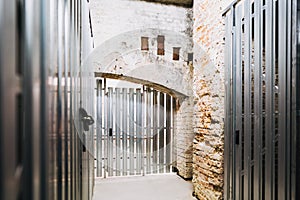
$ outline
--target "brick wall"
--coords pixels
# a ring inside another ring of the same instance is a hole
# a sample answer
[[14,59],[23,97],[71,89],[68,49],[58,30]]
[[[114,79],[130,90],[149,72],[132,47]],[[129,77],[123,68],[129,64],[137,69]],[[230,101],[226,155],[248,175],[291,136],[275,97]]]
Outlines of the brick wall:
[[224,100],[225,91],[224,82],[224,41],[225,25],[222,16],[222,11],[230,4],[231,0],[217,0],[213,1],[207,0],[194,0],[194,77],[193,81],[194,101],[194,128],[195,136],[193,148],[193,181],[195,194],[198,199],[223,199],[223,165],[224,161],[223,157],[224,151],[224,119],[225,115]]
[[177,140],[176,142],[177,150],[177,168],[179,175],[186,179],[192,178],[193,173],[192,162],[193,162],[192,158],[193,154],[192,151],[194,135],[193,128],[193,97],[188,97],[190,98],[186,98],[183,102],[177,102],[181,105],[180,106],[177,111],[176,114],[174,122],[175,132]]

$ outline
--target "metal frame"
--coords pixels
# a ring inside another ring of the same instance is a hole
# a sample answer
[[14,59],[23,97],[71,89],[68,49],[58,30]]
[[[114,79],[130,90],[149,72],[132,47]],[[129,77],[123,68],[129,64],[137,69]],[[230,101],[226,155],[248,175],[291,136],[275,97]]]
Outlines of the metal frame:
[[[266,99],[272,99],[266,102],[266,113],[274,113],[274,78],[273,80],[274,75],[274,71],[273,67],[275,64],[275,40],[274,31],[275,33],[274,26],[274,17],[273,0],[268,0],[266,3],[266,46],[265,50],[266,58],[266,78],[265,82],[266,88]],[[266,130],[270,130],[270,134],[266,134],[266,163],[265,174],[266,180],[270,180],[270,184],[265,186],[265,199],[273,199],[272,186],[273,188],[273,164],[272,166],[273,160],[273,155],[274,149],[273,145],[274,137],[274,115],[266,114],[266,119],[265,117],[266,122],[265,127]]]
[[[80,0],[72,1],[42,1],[34,0],[29,1],[21,0],[17,1],[1,1],[0,6],[0,45],[0,135],[0,199],[75,199],[91,199],[93,183],[93,164],[94,160],[90,153],[83,153],[82,130],[75,126],[76,113],[81,103],[79,96],[84,91],[79,89],[88,81],[80,79],[80,71],[82,43],[81,25],[88,22],[83,22],[81,16],[84,11],[82,4],[86,2]],[[87,136],[87,142],[90,143],[91,138]],[[68,83],[67,79],[73,80]]]
[[102,86],[102,80],[98,80],[97,83],[97,124],[96,129],[97,127],[96,136],[97,148],[96,152],[97,162],[97,176],[102,176],[102,153],[103,149],[102,136],[102,128],[103,130],[102,118],[103,114],[102,113],[102,101],[103,103],[102,96],[103,91]]
[[20,190],[21,182],[21,175],[22,171],[16,171],[16,158],[13,156],[16,155],[16,138],[17,132],[15,124],[17,122],[16,109],[16,98],[17,94],[20,90],[21,85],[15,72],[17,68],[16,52],[15,48],[16,44],[15,40],[16,36],[16,1],[0,1],[0,31],[1,35],[0,42],[0,133],[0,157],[1,161],[0,166],[0,199],[16,199]]
[[296,130],[299,130],[299,106],[300,108],[299,83],[300,78],[299,75],[299,56],[296,55],[299,50],[299,30],[297,30],[297,26],[299,26],[300,20],[300,13],[298,8],[299,4],[300,6],[299,1],[293,1],[292,4],[292,44],[292,49],[291,47],[292,53],[292,76],[291,76],[293,84],[292,85],[292,99],[291,110],[292,114],[291,127],[292,131],[291,142],[292,146],[291,151],[291,161],[292,159],[291,168],[291,199],[295,200],[296,199],[300,198],[300,183],[299,185],[300,175],[299,164],[300,164],[299,153],[299,137]]
[[224,167],[224,178],[225,182],[224,189],[224,199],[230,199],[231,197],[231,164],[231,143],[232,145],[231,138],[231,85],[231,72],[230,74],[231,68],[231,61],[232,45],[231,47],[232,41],[232,34],[231,27],[233,26],[232,13],[230,10],[229,12],[226,16],[225,23],[226,36],[224,37],[226,38],[225,47],[226,51],[225,52],[225,68],[226,66],[225,75],[225,87],[226,91],[225,100],[225,105],[227,109],[225,110],[226,114],[225,123],[228,126],[225,126],[224,153],[225,166]]
[[[173,137],[172,135],[173,119],[172,102],[174,98],[165,93],[157,91],[152,88],[144,86],[140,88],[118,88],[108,87],[108,93],[103,95],[101,90],[107,90],[101,86],[104,79],[99,79],[97,82],[97,132],[95,136],[96,140],[95,143],[97,159],[97,177],[103,177],[137,175],[153,174],[158,173],[170,173],[172,165]],[[101,134],[102,128],[102,124],[106,124],[104,129],[108,136]],[[101,154],[101,151],[106,151],[107,153]],[[104,109],[108,112],[103,113]],[[102,162],[103,159],[107,162]],[[108,131],[112,128],[111,132]]]
[[245,79],[244,78],[245,83],[244,88],[244,122],[248,123],[244,123],[244,127],[245,133],[244,131],[245,138],[244,142],[245,144],[244,157],[245,161],[244,166],[244,193],[245,199],[251,199],[251,195],[252,195],[250,186],[251,186],[250,180],[251,174],[251,156],[249,156],[251,152],[251,125],[252,121],[251,106],[251,45],[251,34],[252,28],[251,20],[252,22],[251,12],[249,12],[249,11],[251,7],[251,2],[250,0],[246,0],[244,5],[245,21],[244,29],[245,33],[245,40],[244,51],[245,57],[244,61],[245,65],[244,64],[245,69],[244,73]]
[[[295,67],[295,57],[294,36],[296,8],[296,1],[274,0],[259,1],[261,0],[242,0],[234,1],[224,13],[226,24],[225,60],[226,72],[226,92],[225,145],[225,199],[296,199],[295,178],[297,176],[296,167],[296,139],[296,115],[295,111],[297,99],[297,93],[295,87],[296,72]],[[251,12],[252,4],[254,5],[254,13]],[[254,94],[254,98],[250,97]]]
[[262,0],[254,0],[254,48],[253,46],[254,52],[254,103],[254,119],[254,161],[254,178],[253,199],[260,199],[262,192],[261,188],[262,162],[261,155],[262,147],[261,149],[262,143],[261,145],[262,139],[262,79],[261,81],[262,73],[262,15]]
[[[121,155],[121,139],[120,135],[121,129],[121,122],[120,117],[121,119],[120,112],[120,108],[121,104],[120,99],[120,88],[116,88],[115,91],[115,126],[116,142],[115,147],[116,145],[116,169],[120,169]],[[116,176],[120,176],[121,173],[120,170],[117,170],[116,172]]]
[[123,150],[126,149],[128,146],[128,118],[123,116],[127,116],[128,114],[128,92],[127,88],[123,88],[122,93],[123,97],[122,112],[123,117],[122,118],[122,139],[123,157],[123,175],[127,175],[128,174],[127,169],[128,168],[127,163],[128,154],[127,151]]
[[136,165],[136,173],[137,175],[141,175],[142,173],[142,156],[143,152],[142,148],[143,138],[143,124],[142,102],[142,96],[141,89],[139,88],[137,89],[136,90],[136,111],[135,109],[136,115],[136,121],[135,119],[136,127],[136,136],[135,140],[136,144],[136,158],[137,156]]

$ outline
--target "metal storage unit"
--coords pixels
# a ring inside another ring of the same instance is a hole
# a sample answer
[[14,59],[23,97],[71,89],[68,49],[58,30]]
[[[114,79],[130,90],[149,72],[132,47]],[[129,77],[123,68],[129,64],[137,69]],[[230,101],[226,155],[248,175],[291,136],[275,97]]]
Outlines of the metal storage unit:
[[[0,4],[0,144],[0,199],[22,199],[26,200],[55,199],[91,199],[94,176],[93,167],[94,157],[88,147],[93,138],[92,128],[88,131],[83,129],[83,123],[79,115],[79,108],[84,108],[92,116],[91,107],[86,106],[88,100],[92,106],[93,100],[88,95],[93,96],[94,88],[94,77],[90,75],[90,68],[80,66],[84,58],[82,46],[89,42],[83,36],[81,26],[90,22],[82,20],[82,15],[88,13],[87,6],[83,7],[88,1],[79,0],[73,1],[69,0],[43,1],[34,0],[28,1],[22,0],[0,1]],[[84,134],[89,142],[84,141]],[[84,88],[85,93],[82,97]]]
[[234,2],[224,13],[226,24],[226,59],[225,63],[226,69],[226,120],[225,143],[225,199],[296,199],[300,197],[296,190],[300,187],[296,177],[299,177],[299,147],[299,131],[297,127],[300,121],[298,116],[299,98],[299,71],[299,62],[296,63],[296,44],[295,40],[299,38],[296,34],[297,19],[297,1],[273,0],[243,0]]
[[175,98],[166,93],[158,91],[150,87],[140,85],[135,88],[131,87],[125,88],[107,86],[107,79],[97,79],[97,129],[95,137],[95,144],[97,159],[97,177],[139,175],[165,173],[170,173],[173,163],[176,159],[171,153],[174,149],[174,133],[173,126],[174,104]]

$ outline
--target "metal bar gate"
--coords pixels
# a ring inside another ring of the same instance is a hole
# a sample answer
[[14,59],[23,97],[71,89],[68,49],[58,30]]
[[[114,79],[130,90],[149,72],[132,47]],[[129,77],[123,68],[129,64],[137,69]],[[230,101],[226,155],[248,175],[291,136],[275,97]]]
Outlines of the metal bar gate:
[[225,146],[225,199],[266,199],[273,200],[295,199],[294,178],[293,161],[291,157],[294,153],[291,138],[296,132],[296,119],[291,114],[291,109],[295,106],[291,100],[292,82],[292,33],[292,1],[280,0],[241,0],[235,2],[224,13],[226,24],[226,53],[225,57],[226,73],[226,115]]
[[173,97],[165,93],[157,91],[152,88],[144,86],[140,88],[120,88],[106,87],[106,79],[97,80],[97,125],[95,138],[96,154],[97,161],[96,166],[96,173],[98,177],[116,176],[139,175],[162,173],[169,173],[173,158],[172,154],[173,126]]

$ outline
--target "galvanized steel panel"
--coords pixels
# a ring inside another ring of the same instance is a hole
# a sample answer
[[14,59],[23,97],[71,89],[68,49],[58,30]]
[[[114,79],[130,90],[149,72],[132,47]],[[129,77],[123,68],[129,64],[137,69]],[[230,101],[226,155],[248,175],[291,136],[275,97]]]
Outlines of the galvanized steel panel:
[[146,111],[145,115],[146,119],[146,169],[145,169],[147,174],[150,173],[151,173],[151,168],[152,162],[151,164],[152,158],[151,160],[152,155],[151,146],[152,141],[151,132],[151,124],[152,120],[151,113],[152,108],[151,99],[151,89],[148,87],[147,87],[144,93],[146,97]]
[[141,174],[142,166],[142,141],[143,137],[142,118],[142,96],[141,89],[136,89],[136,104],[135,102],[136,108],[136,147],[136,174],[139,175]]
[[166,141],[165,145],[166,155],[166,159],[165,163],[166,167],[166,171],[167,173],[170,172],[171,160],[172,143],[171,142],[171,125],[172,121],[171,116],[172,116],[171,109],[171,100],[172,102],[171,96],[167,95],[166,96],[166,106],[165,104],[166,112]]
[[123,153],[122,157],[123,163],[123,176],[127,175],[128,157],[127,153],[128,147],[128,116],[127,118],[128,112],[128,95],[127,88],[123,88],[122,91],[122,131],[121,129],[122,135],[122,149]]
[[232,53],[232,27],[233,23],[232,14],[230,11],[226,16],[225,31],[226,29],[225,38],[225,49],[226,47],[225,56],[225,64],[226,68],[225,73],[225,78],[226,76],[225,83],[226,92],[225,99],[226,111],[225,124],[228,126],[225,126],[225,130],[224,149],[225,152],[224,157],[225,162],[224,173],[224,179],[229,181],[225,181],[224,192],[224,197],[225,199],[229,199],[231,195],[231,174],[232,176],[231,169],[231,144],[232,146],[231,137],[232,132],[231,125],[231,67],[232,59],[231,61]]
[[129,163],[130,175],[134,175],[135,173],[135,169],[134,164],[135,159],[134,158],[135,150],[134,145],[135,147],[135,133],[134,128],[135,130],[134,123],[135,116],[134,109],[134,90],[135,89],[131,88],[129,90],[129,156],[130,154]]
[[273,191],[272,193],[273,187],[273,155],[274,147],[273,149],[274,131],[274,92],[273,87],[274,89],[274,83],[273,79],[274,75],[275,57],[274,52],[275,48],[274,39],[275,39],[274,34],[274,23],[273,0],[267,0],[266,3],[266,20],[265,18],[266,30],[265,42],[266,46],[265,48],[266,64],[265,82],[266,88],[266,111],[265,109],[266,115],[266,122],[265,126],[266,132],[266,149],[265,160],[266,164],[265,171],[265,177],[267,181],[265,187],[265,200],[270,199],[269,200],[273,199]]
[[283,0],[278,0],[278,26],[279,30],[278,35],[278,42],[279,42],[278,46],[279,52],[277,53],[281,56],[278,57],[279,77],[278,85],[279,91],[278,90],[279,100],[279,116],[278,133],[279,131],[278,140],[278,187],[277,189],[278,199],[286,199],[286,187],[279,187],[287,184],[286,180],[287,176],[286,171],[287,173],[287,162],[286,158],[287,158],[286,150],[287,134],[286,130],[287,126],[286,127],[287,109],[286,104],[287,94],[286,81],[287,71],[286,66],[287,62],[286,47],[287,31],[286,33],[287,27],[287,19],[286,21],[287,13],[287,2]]
[[120,145],[121,139],[120,135],[121,131],[121,123],[120,116],[121,118],[120,111],[121,111],[120,106],[121,102],[120,101],[121,95],[120,97],[121,89],[119,88],[115,88],[115,123],[114,121],[115,129],[115,150],[116,158],[115,156],[116,168],[116,176],[120,176],[122,174],[120,173],[121,169],[120,165],[121,159],[121,143]]
[[158,154],[159,152],[159,172],[162,173],[164,172],[164,160],[165,156],[164,147],[165,146],[164,143],[165,138],[164,118],[165,114],[164,116],[164,95],[161,91],[159,94],[159,105],[158,114],[159,120],[158,118],[159,136],[158,141],[159,149]]
[[103,150],[102,139],[102,129],[103,131],[102,122],[102,105],[102,97],[103,99],[102,90],[102,80],[98,80],[97,83],[97,123],[96,142],[97,152],[96,156],[97,160],[97,176],[102,176],[102,154]]
[[241,197],[241,191],[239,190],[243,189],[241,186],[241,148],[242,122],[242,74],[241,70],[242,60],[241,62],[242,54],[242,35],[241,37],[242,26],[241,21],[242,23],[242,9],[241,5],[236,6],[235,17],[235,25],[236,55],[235,66],[236,68],[234,85],[233,85],[236,94],[235,99],[236,104],[234,105],[235,107],[235,114],[234,112],[235,120],[234,134],[235,140],[235,170],[236,174],[235,179],[235,184],[237,189],[235,191],[235,195],[234,195],[236,199],[240,199]]
[[[291,123],[294,119],[291,110],[292,92],[292,78],[293,73],[291,69],[293,52],[291,44],[292,36],[292,23],[291,18],[292,14],[292,2],[267,0],[263,1],[255,1],[246,0],[242,1],[235,1],[229,9],[225,12],[226,22],[225,64],[227,68],[226,79],[226,91],[225,146],[225,179],[227,179],[225,186],[225,198],[232,199],[231,193],[235,195],[235,199],[290,199],[294,194],[291,175],[291,154],[294,148],[290,148],[291,140]],[[240,130],[241,126],[244,131],[238,141],[230,137],[234,130]],[[244,6],[244,15],[240,13],[240,6]],[[231,145],[237,146],[231,154]],[[231,141],[229,146],[226,141]],[[235,144],[244,145],[240,147]],[[242,101],[243,106],[239,105]]]
[[158,163],[158,107],[159,109],[158,102],[158,98],[157,91],[153,91],[153,173],[157,173]]
[[245,137],[244,142],[244,160],[245,158],[244,165],[244,199],[246,200],[251,199],[251,195],[252,195],[250,187],[251,185],[251,168],[250,164],[251,158],[251,122],[252,124],[251,117],[251,63],[251,59],[252,54],[251,47],[252,47],[251,28],[253,26],[251,22],[252,21],[251,12],[249,12],[250,8],[251,8],[251,4],[250,0],[246,0],[244,5],[245,21],[244,26],[245,38],[244,43],[245,41],[244,48],[244,85],[244,129],[245,129],[244,133]]

